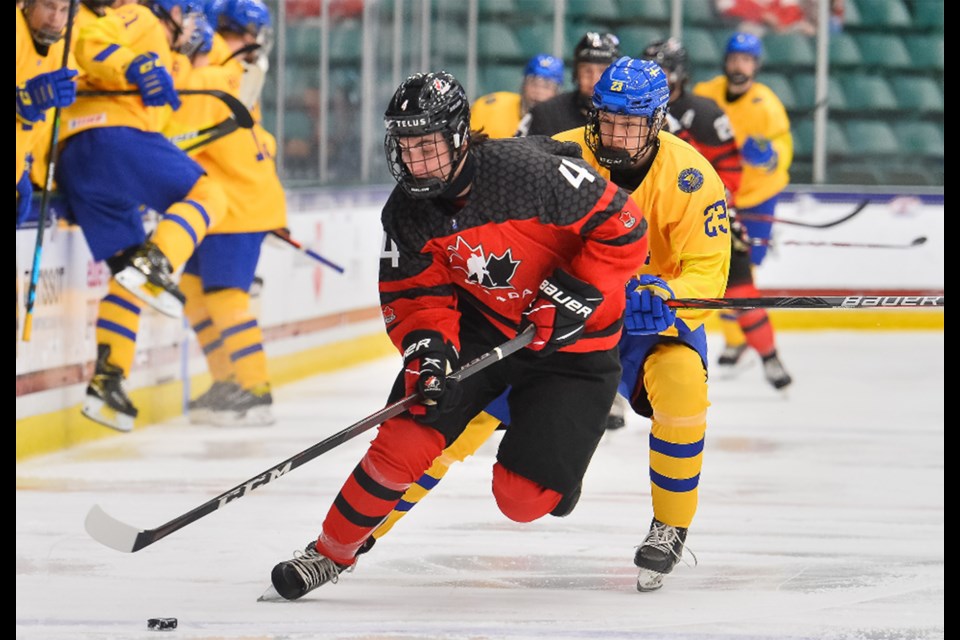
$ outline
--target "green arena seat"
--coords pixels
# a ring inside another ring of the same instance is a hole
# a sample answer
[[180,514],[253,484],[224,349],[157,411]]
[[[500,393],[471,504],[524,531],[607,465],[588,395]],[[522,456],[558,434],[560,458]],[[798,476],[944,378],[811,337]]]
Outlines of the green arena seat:
[[[794,92],[797,109],[813,109],[815,102],[815,77],[811,72],[794,75],[793,82]],[[845,92],[840,80],[835,74],[828,79],[828,105],[831,110],[842,111],[847,109],[847,102]]]
[[875,111],[882,110],[896,110],[898,106],[896,97],[888,83],[882,75],[849,74],[841,79],[845,93],[847,108],[851,110]]
[[286,32],[287,44],[286,53],[289,61],[299,62],[308,61],[318,62],[320,57],[320,43],[321,39],[319,26],[311,26],[289,25]]
[[830,34],[829,51],[829,60],[832,68],[839,67],[855,67],[863,64],[863,59],[858,45],[854,37],[846,33]]
[[[534,24],[521,26],[516,29],[516,33],[524,58],[528,59],[540,53],[553,53],[554,30],[552,22],[538,22]],[[566,49],[570,49],[572,52],[573,43],[567,43]]]
[[621,50],[624,55],[628,55],[635,57],[642,55],[643,50],[653,41],[667,37],[669,34],[667,29],[654,27],[642,26],[631,26],[619,29],[617,34],[621,42]]
[[522,60],[524,56],[523,51],[513,30],[506,25],[488,21],[478,24],[478,57],[483,61],[497,61],[502,62]]
[[467,40],[467,32],[464,27],[450,20],[434,23],[432,31],[432,49],[444,62],[451,61],[463,62],[466,58],[467,48],[465,44]]
[[777,96],[788,111],[792,110],[796,108],[796,101],[793,88],[791,82],[785,75],[777,73],[770,73],[762,71],[756,79],[761,83],[769,87]]
[[851,152],[855,155],[891,155],[901,153],[902,149],[891,127],[886,122],[879,120],[851,120],[845,123],[846,136]]
[[766,36],[763,41],[764,49],[764,64],[770,66],[807,67],[814,66],[815,56],[813,41],[810,37],[795,33],[775,34]]
[[360,60],[362,44],[362,29],[360,23],[356,20],[350,20],[331,25],[330,34],[329,56],[331,62],[355,62]]
[[480,75],[481,83],[478,95],[483,95],[498,91],[519,92],[522,81],[523,68],[515,65],[490,65],[483,69]]
[[567,17],[576,20],[585,20],[616,21],[623,17],[615,0],[567,0],[566,5]]
[[898,122],[894,128],[895,134],[903,150],[915,154],[942,159],[944,155],[944,138],[938,126],[929,122]]
[[913,27],[921,29],[929,29],[936,30],[942,33],[944,29],[944,0],[916,0],[913,4]]
[[922,114],[929,113],[942,114],[944,110],[943,105],[943,97],[937,82],[930,78],[922,76],[900,75],[891,78],[890,82],[898,102],[899,108],[916,111]]
[[713,2],[688,2],[683,2],[683,16],[685,25],[689,25],[707,27],[712,27],[717,24],[719,17],[715,11]]
[[894,28],[899,29],[911,28],[913,23],[912,18],[902,0],[860,0],[858,4],[862,26],[878,29]]
[[[792,129],[795,155],[803,157],[812,155],[814,151],[814,121],[809,117],[792,123]],[[828,157],[841,157],[849,155],[850,151],[846,136],[841,123],[830,119],[827,123],[826,137],[827,153]]]
[[670,19],[670,4],[669,0],[619,0],[619,16],[626,21],[640,21],[648,23],[655,22],[668,22]]
[[692,28],[684,31],[683,39],[684,45],[687,50],[690,62],[693,66],[704,65],[715,65],[722,64],[722,49],[718,48],[716,42],[708,30],[699,28]]
[[915,69],[923,71],[937,71],[942,72],[944,68],[944,37],[940,35],[909,35],[904,37],[904,42]]
[[884,69],[908,69],[915,66],[901,37],[893,34],[866,33],[858,36],[857,40],[864,65],[870,67],[876,67]]

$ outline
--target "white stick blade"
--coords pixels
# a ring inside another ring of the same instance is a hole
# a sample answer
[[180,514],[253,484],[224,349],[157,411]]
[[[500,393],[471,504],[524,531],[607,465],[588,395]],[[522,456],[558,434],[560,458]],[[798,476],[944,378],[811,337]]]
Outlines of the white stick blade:
[[108,514],[98,505],[94,505],[87,514],[85,521],[85,529],[92,538],[106,546],[122,552],[130,553],[134,551],[134,548],[138,535],[144,531],[131,526],[116,519]]

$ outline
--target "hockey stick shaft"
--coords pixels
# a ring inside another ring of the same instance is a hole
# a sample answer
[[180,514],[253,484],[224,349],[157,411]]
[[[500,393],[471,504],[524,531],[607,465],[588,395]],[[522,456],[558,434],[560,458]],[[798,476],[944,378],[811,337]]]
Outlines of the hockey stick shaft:
[[[58,152],[61,107],[54,108],[51,138],[47,158],[47,168],[39,213],[36,239],[29,285],[25,306],[24,324],[22,338],[24,342],[30,342],[32,335],[33,313],[36,301],[36,293],[39,280],[43,241],[44,237],[49,208],[49,200],[53,187],[53,183]],[[62,59],[61,68],[68,67],[74,19],[79,0],[70,0],[67,24],[64,39],[64,50]]]
[[781,218],[771,214],[763,214],[738,211],[736,215],[741,220],[767,222],[785,224],[808,228],[824,229],[836,226],[851,219],[864,210],[870,201],[866,199],[860,202],[852,211],[839,219],[824,223],[812,223]]
[[745,298],[691,298],[666,300],[670,308],[691,309],[752,309],[771,308],[794,309],[832,309],[921,308],[944,308],[944,295],[886,295],[852,294],[840,296],[788,296]]
[[223,121],[214,125],[195,131],[186,132],[167,138],[182,150],[188,152],[198,149],[224,137],[236,131],[240,128],[237,122],[234,118],[230,117]]
[[[253,118],[246,106],[236,97],[224,91],[209,89],[184,89],[176,91],[179,96],[208,96],[221,100],[228,108],[240,128],[252,128],[254,124]],[[137,90],[85,90],[77,92],[78,97],[137,96],[141,93]]]
[[754,246],[800,246],[823,247],[857,248],[878,249],[908,249],[923,245],[927,242],[927,236],[920,236],[907,243],[872,243],[850,242],[822,241],[809,241],[789,240],[774,242],[768,239],[758,238],[751,239],[750,243]]
[[325,265],[333,269],[339,273],[344,273],[345,269],[341,266],[333,262],[312,250],[308,248],[298,241],[292,238],[287,230],[274,230],[270,232],[273,236],[278,238],[299,251]]
[[[223,493],[218,496],[154,529],[139,529],[114,518],[96,504],[88,513],[85,522],[85,527],[90,536],[102,544],[122,552],[135,552],[154,543],[248,494],[252,491],[284,475],[373,427],[401,414],[418,401],[418,394],[411,394],[389,405],[369,416]],[[536,328],[531,325],[518,335],[467,364],[451,375],[454,380],[461,381],[518,351],[531,342]]]

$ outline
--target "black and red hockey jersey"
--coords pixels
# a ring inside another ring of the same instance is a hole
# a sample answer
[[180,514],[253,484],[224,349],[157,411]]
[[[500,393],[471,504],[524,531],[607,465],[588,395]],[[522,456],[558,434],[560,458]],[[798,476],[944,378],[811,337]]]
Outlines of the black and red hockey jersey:
[[459,349],[459,303],[475,305],[507,338],[515,336],[522,315],[537,295],[541,282],[559,268],[596,286],[605,298],[588,320],[584,337],[564,351],[581,352],[612,348],[619,339],[626,281],[637,272],[647,256],[646,221],[628,193],[605,179],[581,159],[579,145],[538,137],[488,140],[471,148],[478,167],[462,209],[441,198],[413,199],[397,186],[383,209],[384,246],[380,266],[380,294],[383,317],[390,338],[399,350],[407,333],[417,329],[434,329]]
[[716,170],[730,195],[728,206],[734,206],[742,175],[741,157],[729,118],[719,105],[711,99],[685,92],[681,96],[669,104],[668,130],[690,144],[704,156]]

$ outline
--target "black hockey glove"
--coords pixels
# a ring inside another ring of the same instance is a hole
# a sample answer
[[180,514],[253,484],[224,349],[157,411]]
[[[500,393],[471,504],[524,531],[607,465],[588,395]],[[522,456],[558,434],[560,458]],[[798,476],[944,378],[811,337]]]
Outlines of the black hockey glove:
[[416,392],[423,401],[409,408],[409,412],[418,422],[429,423],[436,421],[440,414],[451,410],[459,400],[462,391],[456,381],[446,377],[458,366],[458,355],[455,348],[444,340],[439,332],[427,330],[415,330],[408,334],[403,340],[404,354],[404,378],[406,396]]
[[520,327],[520,332],[530,324],[536,325],[536,333],[528,348],[542,355],[548,355],[565,346],[575,343],[583,334],[587,320],[603,300],[603,295],[598,289],[558,268],[553,274],[541,283],[538,295],[528,309],[524,312]]

